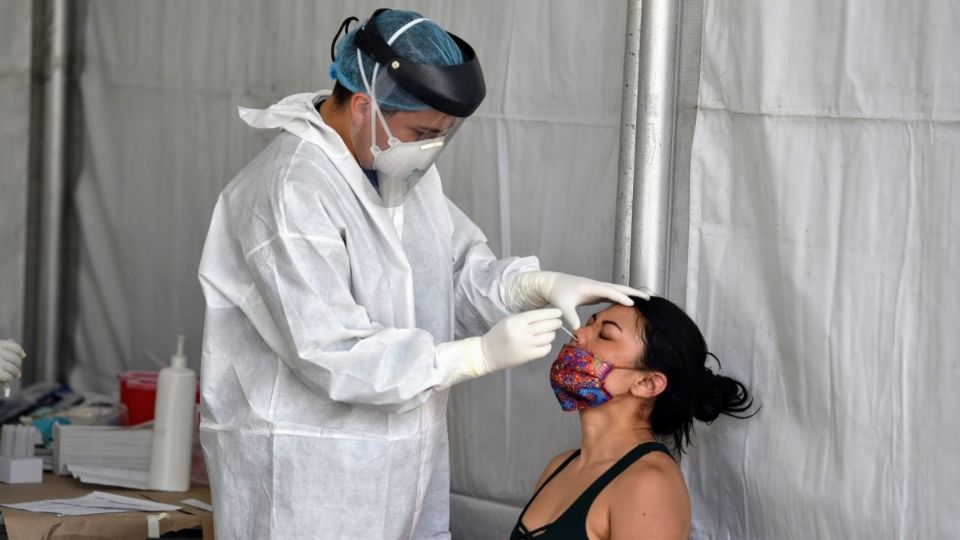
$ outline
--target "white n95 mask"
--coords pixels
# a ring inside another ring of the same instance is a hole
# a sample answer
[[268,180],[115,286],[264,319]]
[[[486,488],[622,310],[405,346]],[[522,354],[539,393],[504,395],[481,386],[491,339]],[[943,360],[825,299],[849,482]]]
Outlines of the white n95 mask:
[[411,142],[403,142],[392,136],[388,140],[389,147],[385,150],[379,149],[375,144],[371,145],[371,152],[374,156],[373,167],[378,173],[379,194],[385,206],[392,207],[401,204],[420,179],[434,163],[445,145],[445,138],[441,137]]

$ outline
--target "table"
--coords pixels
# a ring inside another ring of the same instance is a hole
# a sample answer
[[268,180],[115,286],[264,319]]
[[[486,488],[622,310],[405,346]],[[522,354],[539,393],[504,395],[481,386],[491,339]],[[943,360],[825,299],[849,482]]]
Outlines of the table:
[[[181,506],[182,510],[169,512],[159,523],[161,534],[188,529],[202,528],[203,540],[213,539],[213,518],[212,513],[181,503],[181,500],[193,498],[209,503],[211,500],[209,486],[192,486],[189,492],[167,492],[139,490],[84,484],[72,478],[45,473],[41,484],[10,484],[0,483],[0,504],[28,502],[38,500],[80,497],[94,491],[101,491]],[[75,538],[132,539],[148,537],[147,516],[158,513],[128,512],[79,516],[64,516],[0,507],[9,540],[30,540]]]

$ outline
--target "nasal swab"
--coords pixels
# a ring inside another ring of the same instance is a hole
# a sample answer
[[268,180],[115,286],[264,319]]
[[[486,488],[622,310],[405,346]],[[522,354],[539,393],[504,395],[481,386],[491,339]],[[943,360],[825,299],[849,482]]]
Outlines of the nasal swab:
[[560,329],[562,330],[570,336],[573,340],[577,341],[577,339],[576,335],[565,327],[561,325]]

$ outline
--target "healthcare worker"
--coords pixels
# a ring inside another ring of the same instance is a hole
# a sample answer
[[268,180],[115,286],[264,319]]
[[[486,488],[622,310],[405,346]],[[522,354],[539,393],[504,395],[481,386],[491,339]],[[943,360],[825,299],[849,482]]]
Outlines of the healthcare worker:
[[444,196],[434,160],[485,96],[484,81],[476,55],[467,43],[414,12],[381,10],[336,43],[334,92],[293,95],[265,110],[241,109],[241,117],[254,128],[278,128],[280,134],[223,190],[214,211],[198,272],[207,302],[202,358],[202,443],[211,482],[216,532],[222,538],[449,539],[449,476],[446,416],[448,389],[454,384],[547,355],[563,317],[577,329],[577,305],[607,301],[632,304],[627,295],[641,291],[539,269],[536,257],[495,259],[479,229]]

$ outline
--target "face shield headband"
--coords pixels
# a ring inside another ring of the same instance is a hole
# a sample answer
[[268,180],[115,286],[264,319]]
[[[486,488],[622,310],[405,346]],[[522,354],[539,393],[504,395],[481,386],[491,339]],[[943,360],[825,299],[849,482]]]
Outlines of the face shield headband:
[[358,50],[368,55],[378,64],[388,71],[389,75],[401,88],[433,109],[452,116],[463,118],[469,116],[479,107],[485,96],[485,85],[479,62],[474,51],[465,41],[453,34],[447,33],[460,49],[464,59],[464,63],[450,66],[418,63],[399,55],[376,31],[375,17],[387,9],[378,9],[356,33],[355,42]]

